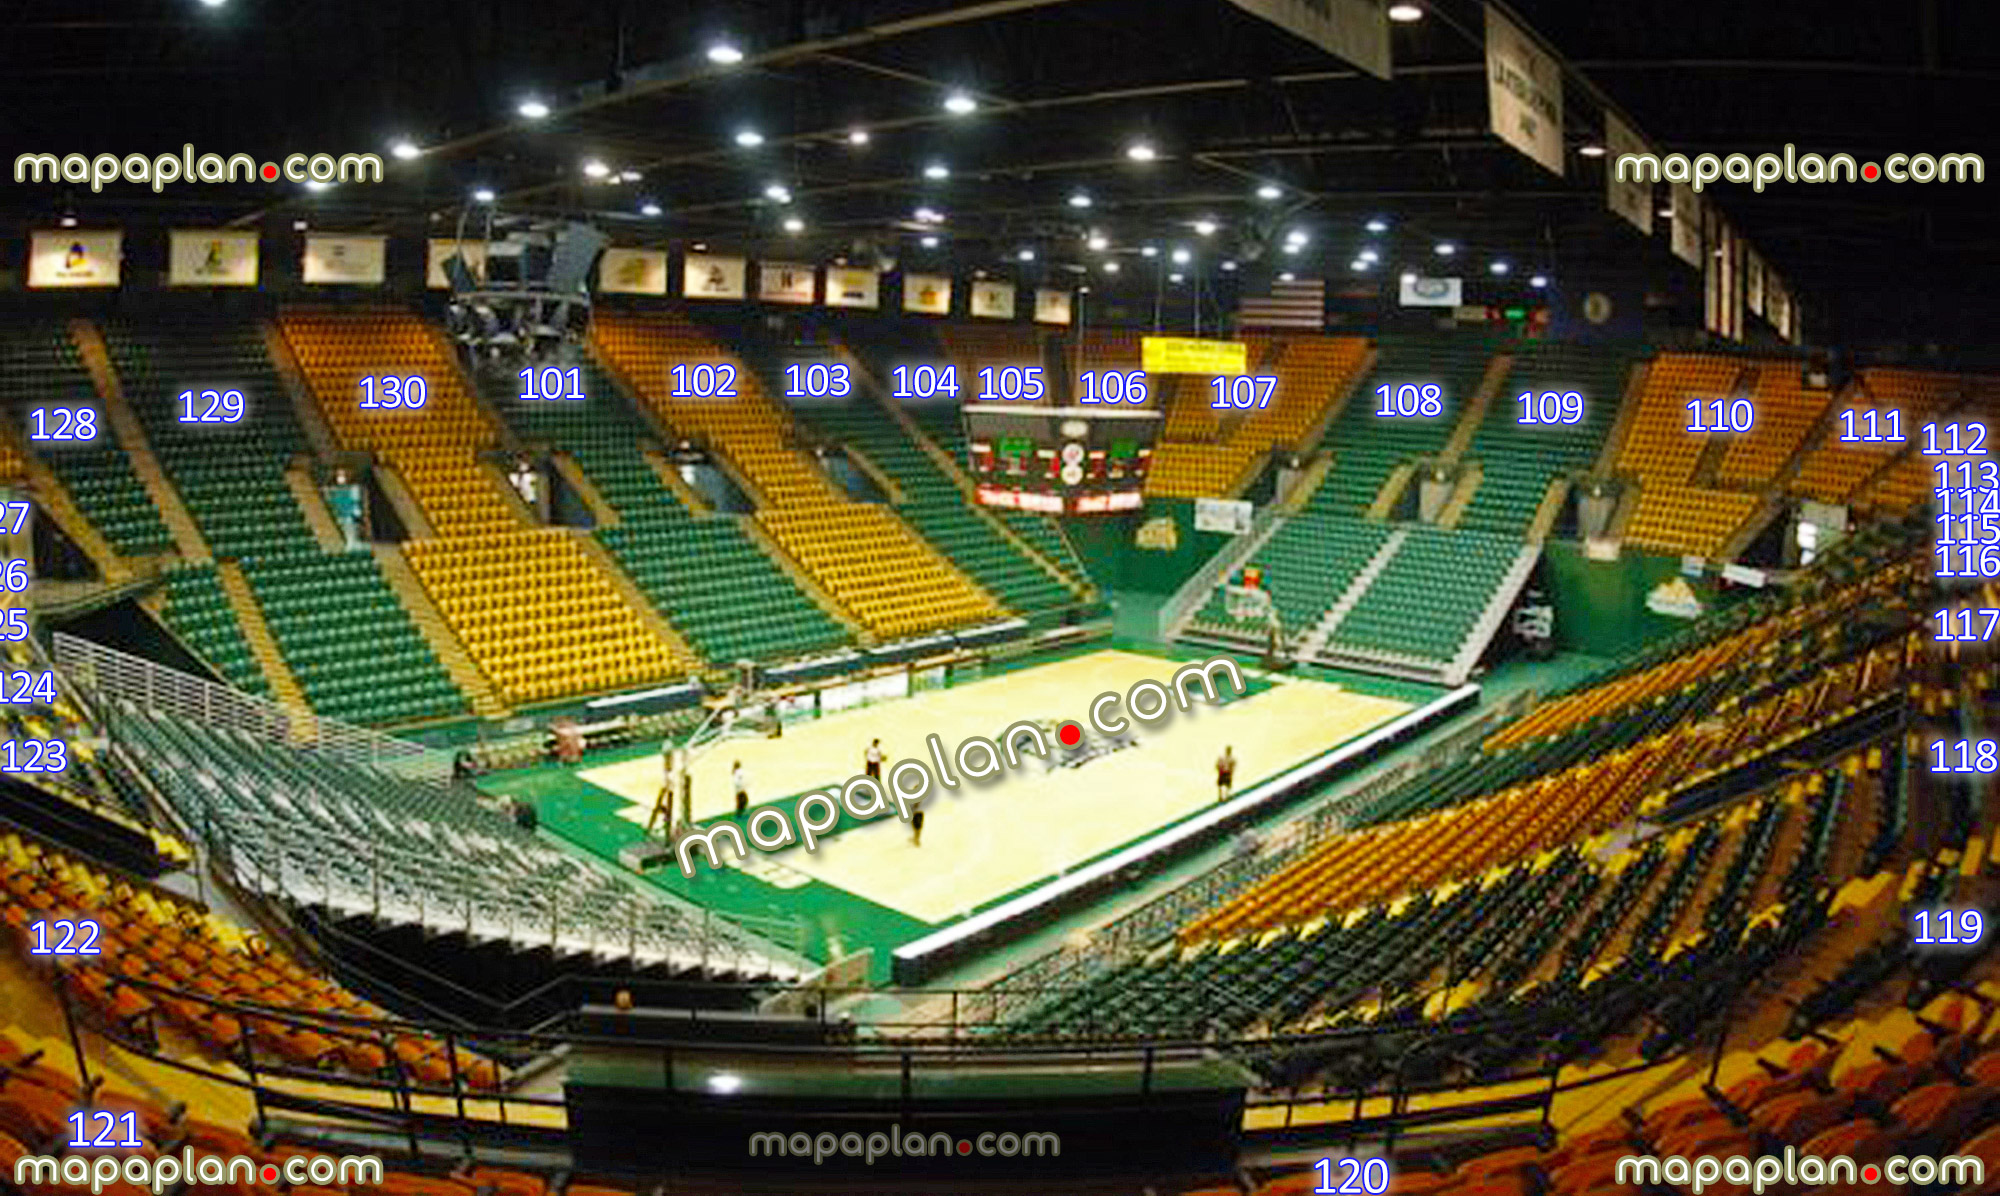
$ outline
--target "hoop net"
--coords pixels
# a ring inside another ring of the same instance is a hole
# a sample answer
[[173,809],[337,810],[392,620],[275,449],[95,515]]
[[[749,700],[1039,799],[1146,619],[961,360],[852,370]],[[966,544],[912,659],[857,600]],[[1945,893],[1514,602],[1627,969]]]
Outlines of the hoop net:
[[1265,589],[1235,585],[1224,585],[1225,609],[1230,618],[1243,622],[1264,623],[1273,621],[1274,613],[1270,593]]

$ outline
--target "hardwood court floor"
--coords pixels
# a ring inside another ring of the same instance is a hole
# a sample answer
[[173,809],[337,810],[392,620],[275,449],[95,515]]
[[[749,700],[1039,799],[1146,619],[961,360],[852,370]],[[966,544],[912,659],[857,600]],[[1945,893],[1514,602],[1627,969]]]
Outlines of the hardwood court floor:
[[[842,832],[810,853],[796,847],[749,862],[761,877],[781,884],[786,871],[833,885],[928,923],[944,922],[1132,841],[1215,801],[1213,763],[1225,744],[1234,746],[1239,791],[1410,710],[1408,703],[1353,693],[1331,683],[1275,676],[1270,688],[1219,707],[1195,701],[1152,724],[1132,722],[1138,745],[1072,768],[1047,769],[1033,757],[985,782],[932,791],[922,845],[911,844],[909,826],[893,814]],[[751,778],[753,805],[838,784],[861,770],[863,752],[871,738],[881,737],[889,766],[906,757],[930,763],[923,736],[936,733],[949,753],[970,735],[992,737],[1019,718],[1085,720],[1088,702],[1108,689],[1123,692],[1140,680],[1167,682],[1181,663],[1115,648],[788,726],[783,738],[729,740],[699,756],[694,767],[694,814],[699,821],[726,814],[734,807],[729,775],[732,762],[741,758]],[[620,817],[644,825],[663,774],[654,755],[581,771],[579,777],[626,799]]]

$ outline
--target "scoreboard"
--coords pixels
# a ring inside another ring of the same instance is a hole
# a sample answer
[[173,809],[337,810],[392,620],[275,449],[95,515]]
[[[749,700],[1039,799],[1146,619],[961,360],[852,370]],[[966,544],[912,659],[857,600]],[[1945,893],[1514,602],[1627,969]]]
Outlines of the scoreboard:
[[1157,411],[1099,410],[1088,407],[1042,407],[1003,403],[971,403],[962,408],[968,451],[968,469],[975,483],[978,501],[984,505],[1051,514],[1099,514],[1135,510],[1142,505],[1142,490],[1163,415]]

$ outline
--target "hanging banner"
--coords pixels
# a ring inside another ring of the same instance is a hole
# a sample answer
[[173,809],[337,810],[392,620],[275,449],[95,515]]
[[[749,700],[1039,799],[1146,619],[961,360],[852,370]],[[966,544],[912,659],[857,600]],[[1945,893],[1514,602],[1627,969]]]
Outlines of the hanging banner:
[[1386,9],[1372,0],[1230,0],[1233,4],[1384,80],[1391,78],[1390,40]]
[[952,295],[952,280],[949,276],[925,274],[906,274],[903,279],[903,311],[936,315],[949,315]]
[[1670,230],[1671,249],[1673,254],[1687,264],[1698,269],[1703,268],[1702,202],[1692,188],[1685,184],[1675,183],[1672,187],[1672,222]]
[[431,238],[427,246],[427,286],[431,289],[450,289],[451,283],[445,272],[444,263],[455,254],[461,254],[475,281],[483,281],[486,273],[487,243],[482,239]]
[[743,258],[690,252],[684,258],[683,296],[692,299],[740,300],[746,297],[747,261]]
[[1605,117],[1606,181],[1606,200],[1608,209],[1628,222],[1643,235],[1650,236],[1653,230],[1654,209],[1652,180],[1639,178],[1639,171],[1630,169],[1622,179],[1616,165],[1628,155],[1639,155],[1649,152],[1639,136],[1614,115],[1607,113]]
[[972,284],[970,312],[976,317],[1011,319],[1016,315],[1015,289],[1012,283],[996,281],[976,281]]
[[1745,295],[1748,308],[1752,314],[1761,316],[1765,314],[1764,266],[1760,257],[1752,250],[1745,253]]
[[258,235],[255,231],[229,230],[192,230],[176,229],[169,232],[170,248],[168,286],[256,286],[259,266]]
[[1409,275],[1402,278],[1400,285],[1400,302],[1404,306],[1459,307],[1462,303],[1463,286],[1460,278],[1438,278]]
[[668,257],[666,251],[632,248],[605,248],[598,264],[598,288],[601,292],[665,296],[668,290]]
[[855,308],[872,310],[878,308],[880,276],[877,270],[854,267],[834,266],[827,269],[825,305],[829,307]]
[[1236,535],[1246,534],[1251,530],[1254,519],[1254,504],[1248,501],[1198,497],[1195,499],[1194,522],[1195,530]]
[[1072,295],[1066,290],[1039,288],[1035,292],[1034,320],[1038,323],[1068,325],[1071,321]]
[[810,305],[817,300],[817,282],[816,267],[809,264],[785,262],[762,262],[759,273],[759,299],[765,302],[799,305]]
[[1791,315],[1790,297],[1782,281],[1775,273],[1766,269],[1765,277],[1766,318],[1782,337],[1788,335]]
[[302,261],[302,280],[308,284],[381,285],[385,282],[385,237],[378,235],[351,235],[307,234]]
[[1141,369],[1148,374],[1190,374],[1208,376],[1237,376],[1247,373],[1247,342],[1145,335],[1141,339]]
[[1521,29],[1488,4],[1485,11],[1487,80],[1491,129],[1496,135],[1558,176],[1564,175],[1564,158],[1561,72],[1556,60],[1541,50]]
[[114,287],[119,285],[122,259],[122,232],[117,230],[37,230],[32,233],[28,279],[30,288]]

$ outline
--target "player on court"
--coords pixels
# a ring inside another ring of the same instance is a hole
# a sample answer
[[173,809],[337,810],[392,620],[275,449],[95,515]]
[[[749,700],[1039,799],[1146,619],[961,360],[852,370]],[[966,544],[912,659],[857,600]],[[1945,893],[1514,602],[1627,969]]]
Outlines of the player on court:
[[880,783],[882,765],[884,758],[884,754],[880,744],[880,738],[872,739],[870,746],[864,752],[864,770],[866,776]]
[[913,812],[911,821],[913,836],[912,841],[914,846],[920,846],[925,816],[925,812],[920,805]]
[[733,763],[731,776],[734,793],[736,818],[740,819],[746,814],[749,802],[748,793],[748,775],[742,763],[739,759]]
[[1216,770],[1217,798],[1218,802],[1227,801],[1233,791],[1233,776],[1236,764],[1232,746],[1226,745],[1224,751],[1217,759],[1215,764]]

